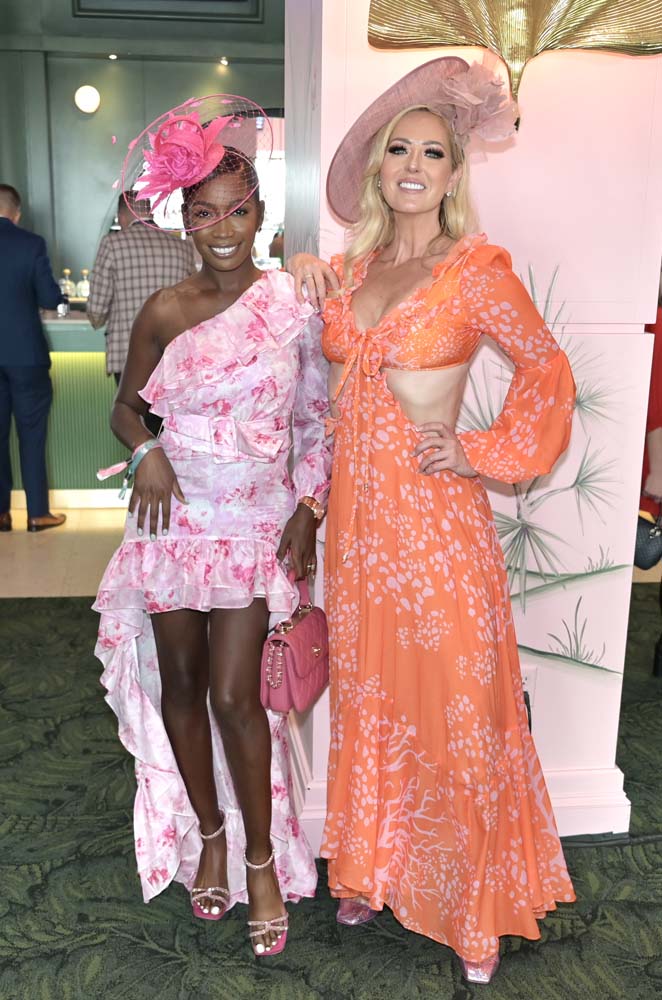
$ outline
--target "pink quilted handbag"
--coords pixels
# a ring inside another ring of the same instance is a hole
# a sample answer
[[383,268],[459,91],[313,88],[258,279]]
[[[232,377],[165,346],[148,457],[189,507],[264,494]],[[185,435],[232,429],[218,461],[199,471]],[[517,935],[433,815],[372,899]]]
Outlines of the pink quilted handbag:
[[264,707],[273,711],[286,713],[293,708],[300,712],[306,710],[314,703],[328,683],[329,672],[328,639],[326,617],[323,611],[311,603],[307,581],[298,581],[300,603],[292,617],[280,622],[264,643],[261,666],[261,700]]

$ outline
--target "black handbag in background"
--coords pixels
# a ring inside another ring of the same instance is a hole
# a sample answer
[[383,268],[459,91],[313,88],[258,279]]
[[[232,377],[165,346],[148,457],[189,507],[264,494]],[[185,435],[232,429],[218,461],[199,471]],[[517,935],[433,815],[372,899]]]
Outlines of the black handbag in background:
[[634,564],[638,569],[648,570],[657,564],[662,558],[662,511],[654,523],[641,516],[638,517],[634,557]]

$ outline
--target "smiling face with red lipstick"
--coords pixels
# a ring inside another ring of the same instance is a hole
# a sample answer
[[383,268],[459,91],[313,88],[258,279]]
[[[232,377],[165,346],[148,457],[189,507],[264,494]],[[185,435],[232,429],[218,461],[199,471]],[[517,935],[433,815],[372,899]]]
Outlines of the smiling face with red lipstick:
[[453,192],[461,174],[461,168],[454,168],[448,127],[442,118],[426,110],[413,110],[399,119],[388,142],[379,173],[379,179],[382,197],[394,213],[438,215],[444,197]]

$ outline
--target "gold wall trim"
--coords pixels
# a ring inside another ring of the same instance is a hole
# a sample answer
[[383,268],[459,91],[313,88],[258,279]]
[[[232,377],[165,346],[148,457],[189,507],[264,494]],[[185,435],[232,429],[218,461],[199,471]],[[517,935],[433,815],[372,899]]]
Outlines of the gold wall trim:
[[371,0],[368,33],[370,45],[383,49],[443,46],[480,46],[490,49],[502,58],[509,68],[512,91],[516,96],[526,62],[543,51],[568,48],[609,50],[632,55],[646,55],[662,52],[662,0],[481,0],[409,0],[405,5],[399,0]]

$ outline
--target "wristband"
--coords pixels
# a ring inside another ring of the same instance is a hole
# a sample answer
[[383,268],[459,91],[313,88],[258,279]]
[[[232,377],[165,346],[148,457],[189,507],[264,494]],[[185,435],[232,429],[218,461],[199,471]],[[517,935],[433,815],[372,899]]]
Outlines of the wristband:
[[119,494],[119,499],[124,499],[128,488],[131,484],[138,466],[147,453],[155,448],[161,448],[162,444],[157,438],[151,438],[136,447],[132,453],[131,458],[122,463],[118,463],[108,468],[98,470],[97,477],[100,480],[104,480],[109,477],[124,471],[124,476],[121,488]]
[[119,494],[119,499],[124,499],[127,491],[133,480],[136,470],[140,463],[147,453],[155,448],[163,447],[158,439],[152,438],[137,446],[132,455],[131,460],[126,470]]

